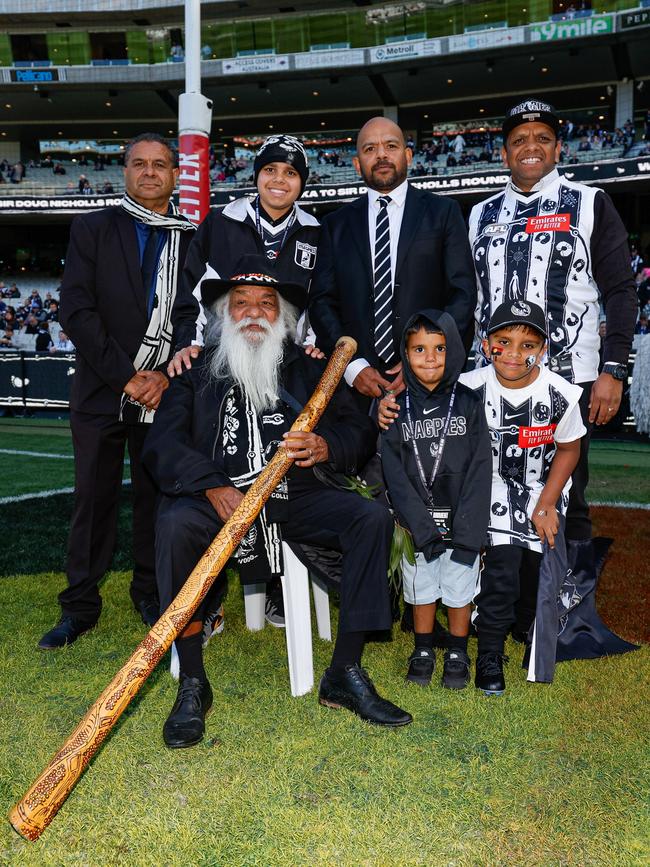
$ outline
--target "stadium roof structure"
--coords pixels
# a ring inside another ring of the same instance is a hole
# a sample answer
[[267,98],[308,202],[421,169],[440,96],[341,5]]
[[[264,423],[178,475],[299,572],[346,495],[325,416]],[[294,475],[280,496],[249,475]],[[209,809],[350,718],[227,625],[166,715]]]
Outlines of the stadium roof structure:
[[[634,95],[637,108],[650,109],[650,54],[647,50],[650,14],[647,8],[637,23],[626,21],[625,13],[598,15],[576,22],[546,22],[476,31],[473,26],[460,33],[440,38],[406,38],[360,48],[343,47],[288,53],[245,51],[232,58],[207,59],[202,63],[203,91],[213,103],[213,135],[257,134],[281,127],[294,132],[354,129],[371,116],[394,108],[404,129],[423,130],[442,122],[501,116],[509,103],[523,95],[538,94],[554,102],[560,112],[581,109],[591,111],[595,122],[601,113],[613,121],[616,84],[633,80],[641,89]],[[20,141],[22,147],[41,138],[128,138],[147,127],[168,135],[176,133],[178,94],[183,90],[184,62],[132,63],[130,59],[119,65],[57,65],[53,60],[28,68],[0,68],[0,137]],[[174,0],[23,0],[19,3],[0,0],[0,18],[11,33],[34,33],[39,27],[58,29],[92,27],[108,33],[138,26],[143,33],[160,18],[169,27],[182,25],[182,4]],[[289,3],[265,0],[202,3],[202,21],[211,20],[218,33],[220,20],[260,15],[299,20],[311,11],[357,10],[362,7],[385,9],[387,5],[348,0]],[[479,6],[506,8],[504,2]],[[428,1],[411,6],[445,5]]]

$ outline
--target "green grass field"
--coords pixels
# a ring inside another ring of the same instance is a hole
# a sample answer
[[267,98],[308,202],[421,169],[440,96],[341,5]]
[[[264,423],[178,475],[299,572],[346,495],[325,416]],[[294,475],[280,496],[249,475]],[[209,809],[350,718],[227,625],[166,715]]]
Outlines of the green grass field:
[[[402,679],[412,639],[395,629],[392,642],[370,644],[363,659],[379,689],[414,714],[414,724],[394,732],[374,729],[349,714],[320,708],[314,694],[291,699],[283,630],[246,631],[240,588],[233,580],[226,603],[226,632],[211,643],[205,660],[216,698],[204,742],[192,750],[173,752],[164,749],[160,730],[177,692],[163,664],[128,709],[41,840],[28,844],[5,823],[0,825],[0,864],[14,865],[410,865],[622,865],[647,865],[650,860],[648,746],[648,647],[624,656],[560,664],[553,685],[526,684],[520,645],[509,643],[508,690],[503,699],[487,699],[470,688],[461,693],[407,686]],[[56,595],[65,583],[62,567],[71,495],[3,504],[0,516],[0,633],[0,807],[5,814],[42,769],[146,632],[128,603],[128,492],[125,488],[119,549],[103,586],[104,611],[98,628],[61,653],[39,653],[35,643],[56,618]],[[642,443],[597,444],[592,448],[592,499],[650,502],[650,448]],[[72,460],[0,453],[0,497],[72,486]],[[71,455],[65,427],[0,422],[0,449]],[[328,664],[331,645],[314,638],[315,676]],[[647,598],[647,568],[639,568],[646,587],[633,588],[635,601]],[[617,510],[617,516],[635,515],[635,532],[649,512]],[[639,639],[638,633],[621,630],[626,638]]]

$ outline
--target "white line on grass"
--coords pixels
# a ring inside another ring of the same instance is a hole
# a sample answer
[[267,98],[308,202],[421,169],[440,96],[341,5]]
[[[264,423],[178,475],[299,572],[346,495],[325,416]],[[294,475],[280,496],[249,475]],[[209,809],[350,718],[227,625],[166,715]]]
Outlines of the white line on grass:
[[588,506],[603,507],[610,507],[624,509],[631,509],[650,510],[650,504],[634,502],[618,501],[609,502],[605,501],[590,501]]
[[23,456],[27,456],[47,458],[51,458],[71,460],[73,459],[73,455],[39,452],[24,450],[4,449],[0,449],[0,454]]
[[[0,449],[0,454],[3,454],[19,456],[28,456],[44,458],[49,458],[71,460],[75,459],[73,454],[67,454],[49,453],[24,450],[4,449]],[[130,464],[130,459],[126,458],[124,462],[125,466]]]
[[[20,495],[11,496],[0,498],[0,505],[19,502],[33,499],[46,498],[58,495],[73,493],[74,491],[74,487],[66,487],[66,488],[46,490],[38,492],[28,493]],[[124,486],[132,484],[130,479],[124,479],[122,483]]]

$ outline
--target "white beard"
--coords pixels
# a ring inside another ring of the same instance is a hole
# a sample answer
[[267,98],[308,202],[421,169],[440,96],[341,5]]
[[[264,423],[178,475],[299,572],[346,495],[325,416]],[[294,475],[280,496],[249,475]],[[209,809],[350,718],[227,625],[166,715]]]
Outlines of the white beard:
[[[287,336],[296,329],[296,317],[292,307],[280,297],[280,314],[273,324],[262,318],[256,319],[246,318],[236,323],[232,318],[227,308],[228,300],[227,296],[215,303],[214,310],[216,317],[206,336],[206,344],[213,344],[209,365],[210,378],[215,380],[232,379],[248,397],[257,413],[274,408],[279,400],[279,377],[283,351],[283,343]],[[250,324],[257,324],[263,330],[250,332],[243,330]]]

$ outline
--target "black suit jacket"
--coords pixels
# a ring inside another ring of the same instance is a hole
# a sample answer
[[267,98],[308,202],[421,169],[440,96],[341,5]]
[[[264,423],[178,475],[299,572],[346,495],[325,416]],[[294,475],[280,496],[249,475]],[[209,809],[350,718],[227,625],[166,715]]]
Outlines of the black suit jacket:
[[[453,200],[408,187],[398,246],[393,299],[393,337],[395,353],[398,357],[402,330],[413,313],[426,308],[445,309],[454,319],[462,336],[468,331],[473,315],[477,297],[476,281],[466,228],[459,206]],[[365,358],[374,367],[383,371],[386,367],[376,354],[374,346],[374,290],[372,261],[368,229],[368,196],[364,196],[328,215],[323,221],[315,271],[310,290],[309,317],[317,339],[317,345],[327,353],[331,352],[337,339],[343,334],[353,336],[358,342],[357,357]]]
[[[233,485],[223,466],[222,450],[216,447],[221,443],[226,397],[233,384],[227,380],[209,381],[206,372],[210,351],[206,350],[192,368],[172,380],[162,399],[144,447],[143,461],[160,490],[167,496],[181,496],[197,494],[209,488]],[[376,450],[377,427],[370,417],[360,412],[349,388],[340,383],[315,431],[326,440],[329,450],[329,462],[323,466],[332,471],[351,475],[367,462]],[[311,358],[291,342],[286,342],[280,369],[282,386],[302,407],[307,403],[326,366],[325,361]],[[294,479],[314,476],[314,468],[301,468],[294,465],[289,472]],[[292,407],[282,405],[287,418],[295,419],[297,412]]]
[[[61,325],[76,347],[76,364],[70,399],[70,409],[89,413],[117,415],[124,387],[135,373],[133,362],[148,326],[146,295],[141,276],[139,250],[134,220],[121,207],[113,207],[76,217],[72,224],[61,291],[60,319]],[[179,276],[193,232],[181,232]]]

